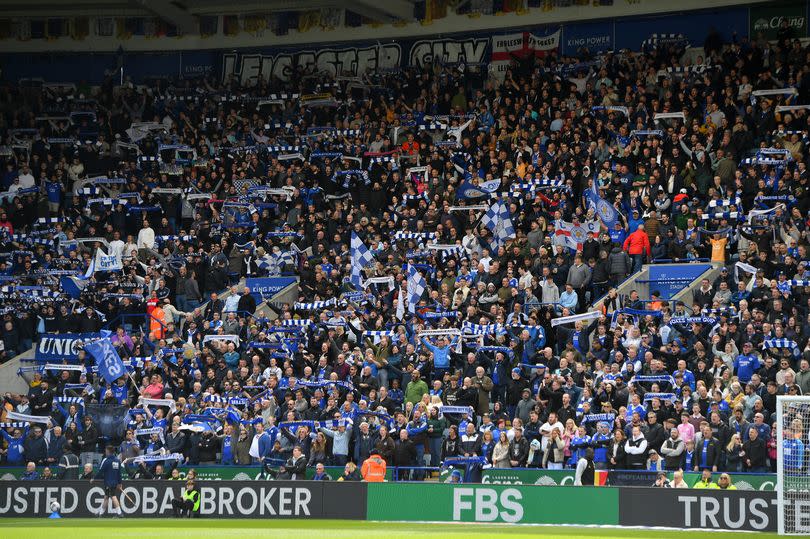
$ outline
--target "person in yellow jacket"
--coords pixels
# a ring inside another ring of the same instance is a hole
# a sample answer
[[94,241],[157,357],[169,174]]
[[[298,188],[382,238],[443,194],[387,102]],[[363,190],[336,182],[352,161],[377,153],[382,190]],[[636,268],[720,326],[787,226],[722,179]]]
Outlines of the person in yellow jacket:
[[701,479],[696,482],[693,487],[695,489],[716,489],[718,488],[717,484],[712,481],[712,473],[710,469],[704,469],[702,473]]
[[376,449],[372,449],[369,458],[364,461],[361,469],[363,480],[367,482],[383,482],[385,478],[387,466],[385,460],[380,457],[379,453]]
[[187,481],[185,489],[181,496],[181,500],[176,498],[172,500],[172,505],[175,517],[181,517],[185,516],[190,518],[199,511],[200,503],[201,499],[199,490],[197,490],[194,481]]
[[730,476],[726,473],[722,473],[719,478],[717,484],[715,488],[723,490],[737,490],[736,486],[732,484]]

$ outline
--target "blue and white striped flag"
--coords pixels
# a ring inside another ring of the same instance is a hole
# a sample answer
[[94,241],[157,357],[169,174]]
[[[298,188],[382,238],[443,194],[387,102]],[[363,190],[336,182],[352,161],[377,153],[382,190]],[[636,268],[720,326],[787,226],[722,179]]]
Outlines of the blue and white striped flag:
[[509,209],[506,202],[501,200],[496,200],[482,218],[482,224],[493,233],[493,250],[495,250],[506,242],[507,239],[515,237],[515,230],[513,226]]
[[427,289],[427,284],[424,278],[413,265],[408,264],[407,269],[407,283],[408,311],[415,314],[416,306]]
[[356,233],[352,231],[350,250],[352,266],[350,282],[358,288],[362,288],[362,283],[361,270],[374,262],[374,258],[371,252]]

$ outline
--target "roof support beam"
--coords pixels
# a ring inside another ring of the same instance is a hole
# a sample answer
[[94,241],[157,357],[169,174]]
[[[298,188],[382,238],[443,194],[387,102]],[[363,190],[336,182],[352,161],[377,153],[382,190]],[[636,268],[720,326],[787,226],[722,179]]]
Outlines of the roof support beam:
[[409,21],[413,19],[413,12],[414,8],[413,3],[406,0],[354,0],[350,8],[354,12],[382,22],[390,22],[398,20],[404,20]]
[[198,26],[195,17],[186,11],[178,7],[168,0],[132,0],[132,2],[155,14],[159,18],[176,26],[181,33],[192,34],[198,32]]

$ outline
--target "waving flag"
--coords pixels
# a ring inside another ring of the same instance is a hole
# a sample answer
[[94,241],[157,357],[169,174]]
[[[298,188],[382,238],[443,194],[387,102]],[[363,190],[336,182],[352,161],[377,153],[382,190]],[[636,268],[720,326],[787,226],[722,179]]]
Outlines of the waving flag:
[[372,254],[357,234],[352,231],[350,250],[352,265],[350,282],[358,288],[362,288],[362,281],[361,270],[374,262],[374,258]]
[[493,233],[493,250],[495,250],[506,242],[507,239],[515,237],[515,230],[513,226],[509,209],[506,202],[499,200],[492,204],[482,219],[482,223]]
[[427,284],[424,278],[413,265],[408,264],[407,269],[407,285],[408,311],[415,314],[416,306],[427,289]]
[[585,197],[588,199],[589,207],[593,208],[595,213],[606,227],[611,230],[618,219],[618,213],[615,207],[601,197],[598,186],[598,179],[594,177],[591,189],[585,192]]
[[108,336],[110,332],[102,332],[107,334],[102,339],[85,345],[85,351],[94,358],[100,375],[110,384],[122,376],[126,373],[125,367],[117,352],[113,346]]
[[555,222],[555,239],[557,244],[566,246],[577,251],[581,251],[584,243],[588,238],[586,229],[581,226],[575,225],[571,223],[559,220]]
[[477,187],[468,181],[463,182],[459,188],[457,194],[457,199],[467,199],[485,197],[489,196],[493,193],[500,187],[501,181],[500,179],[496,179],[480,183]]

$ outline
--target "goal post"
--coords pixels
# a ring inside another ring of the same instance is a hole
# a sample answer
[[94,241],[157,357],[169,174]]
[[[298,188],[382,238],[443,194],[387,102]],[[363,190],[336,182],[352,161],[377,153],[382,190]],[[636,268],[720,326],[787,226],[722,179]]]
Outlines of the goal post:
[[778,531],[779,535],[810,535],[810,465],[808,435],[810,427],[810,396],[797,396],[786,395],[777,397],[776,412],[777,486],[777,511]]

